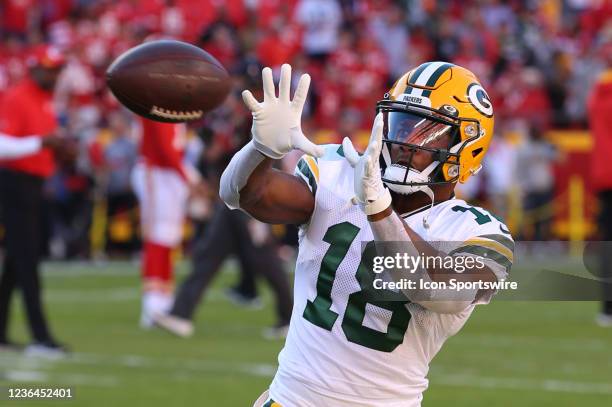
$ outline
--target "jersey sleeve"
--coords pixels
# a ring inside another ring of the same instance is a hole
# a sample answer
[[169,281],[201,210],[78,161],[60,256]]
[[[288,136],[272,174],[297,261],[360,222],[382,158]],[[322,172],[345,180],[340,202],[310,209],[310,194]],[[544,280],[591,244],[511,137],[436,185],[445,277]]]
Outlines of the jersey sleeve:
[[306,184],[310,190],[313,195],[315,195],[319,181],[319,169],[318,162],[317,158],[313,157],[309,155],[303,155],[299,160],[294,171],[294,175],[302,179]]
[[143,142],[150,143],[150,147],[155,150],[155,156],[160,165],[171,168],[177,171],[184,180],[189,181],[189,177],[183,165],[181,152],[174,144],[176,133],[179,129],[178,124],[161,123],[146,119],[141,119],[143,135]]
[[448,255],[463,255],[482,258],[487,267],[496,275],[498,281],[507,278],[514,260],[514,241],[508,236],[500,234],[482,234],[469,239],[465,241],[456,248],[451,251]]
[[[505,224],[489,212],[481,208],[471,208],[462,214],[466,220],[463,224],[465,233],[459,242],[448,254],[452,256],[463,256],[476,258],[484,264],[496,277],[497,281],[507,280],[514,260],[515,243]],[[475,303],[485,304],[490,302],[497,290],[480,290]],[[477,213],[476,223],[474,218]],[[473,228],[474,223],[478,224]]]

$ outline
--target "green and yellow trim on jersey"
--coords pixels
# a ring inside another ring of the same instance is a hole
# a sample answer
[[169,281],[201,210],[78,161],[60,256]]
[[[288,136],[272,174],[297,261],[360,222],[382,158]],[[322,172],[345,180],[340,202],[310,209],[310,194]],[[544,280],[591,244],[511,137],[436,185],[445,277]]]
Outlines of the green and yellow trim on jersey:
[[316,194],[316,190],[318,185],[319,179],[319,172],[318,161],[316,158],[309,155],[305,155],[300,158],[297,164],[294,174],[304,180],[313,194]]
[[262,407],[283,407],[280,404],[271,399],[267,401]]
[[514,252],[514,242],[510,239],[502,235],[496,234],[489,234],[475,237],[464,242],[457,248],[451,251],[449,255],[453,255],[468,254],[476,256],[480,256],[490,260],[498,264],[507,270],[509,270],[514,260],[513,254]]

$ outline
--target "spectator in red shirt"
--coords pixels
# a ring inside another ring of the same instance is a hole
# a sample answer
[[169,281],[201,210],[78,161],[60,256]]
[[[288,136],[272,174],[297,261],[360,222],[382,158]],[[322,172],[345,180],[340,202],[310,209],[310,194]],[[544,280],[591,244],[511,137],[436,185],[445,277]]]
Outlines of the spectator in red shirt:
[[[60,354],[65,353],[65,348],[56,342],[50,332],[42,309],[38,268],[40,251],[41,219],[44,180],[53,173],[55,166],[51,151],[44,149],[23,158],[5,161],[0,163],[0,199],[4,217],[6,252],[0,284],[0,345],[11,345],[7,337],[7,329],[11,295],[18,286],[23,294],[26,311],[34,341],[25,351],[35,353]],[[57,79],[64,62],[62,55],[54,48],[44,46],[39,48],[28,58],[29,69],[29,77],[9,90],[4,96],[0,110],[0,132],[18,138],[33,136],[46,137],[56,132],[58,126],[52,101],[52,93]]]

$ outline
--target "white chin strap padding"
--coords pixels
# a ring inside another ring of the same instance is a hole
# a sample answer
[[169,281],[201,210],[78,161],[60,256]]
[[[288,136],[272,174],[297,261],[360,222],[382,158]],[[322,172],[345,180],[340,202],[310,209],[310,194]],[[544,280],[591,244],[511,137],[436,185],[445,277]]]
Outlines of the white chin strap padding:
[[[383,175],[383,179],[403,182],[407,170],[408,172],[406,182],[424,183],[425,182],[430,182],[429,175],[436,167],[439,163],[434,161],[424,170],[420,172],[413,169],[408,169],[405,167],[400,165],[394,164],[386,168]],[[433,207],[435,200],[435,196],[433,190],[427,185],[407,185],[388,183],[384,184],[391,190],[397,193],[406,195],[421,191],[425,193],[431,200],[431,207]],[[429,213],[422,219],[423,225],[427,230],[430,227],[428,222]]]
[[[430,182],[430,174],[432,173],[439,163],[434,161],[422,171],[420,171],[397,164],[392,164],[386,167],[383,176],[383,180],[412,183],[425,183]],[[423,191],[428,195],[433,195],[433,192],[429,186],[425,185],[405,185],[385,182],[385,185],[391,190],[397,193],[404,194],[411,194],[419,191]]]

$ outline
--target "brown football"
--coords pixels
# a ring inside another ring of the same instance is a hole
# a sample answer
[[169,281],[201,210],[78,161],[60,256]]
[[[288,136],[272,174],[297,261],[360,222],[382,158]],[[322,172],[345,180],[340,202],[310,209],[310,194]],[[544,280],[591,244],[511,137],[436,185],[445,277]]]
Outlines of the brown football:
[[107,85],[118,100],[133,112],[152,120],[167,122],[182,122],[200,119],[204,113],[217,107],[224,101],[231,88],[231,79],[224,67],[211,55],[197,46],[175,40],[160,40],[145,43],[128,50],[116,59],[108,68],[106,74]]

